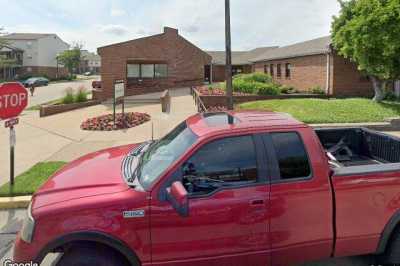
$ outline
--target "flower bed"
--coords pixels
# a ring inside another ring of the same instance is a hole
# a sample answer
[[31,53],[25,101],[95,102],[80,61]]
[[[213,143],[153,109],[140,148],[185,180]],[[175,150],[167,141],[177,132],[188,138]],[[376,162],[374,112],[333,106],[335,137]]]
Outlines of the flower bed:
[[116,114],[116,121],[114,127],[113,114],[108,114],[88,119],[81,124],[81,129],[85,130],[102,131],[109,131],[123,129],[131,128],[137,126],[146,122],[150,120],[150,115],[145,113],[131,112],[129,113],[125,113],[124,115],[121,113]]
[[[198,87],[197,89],[200,94],[200,95],[209,96],[225,96],[226,93],[225,90],[224,90],[220,88],[212,88],[205,86],[201,86],[203,87]],[[233,95],[238,96],[251,95],[249,94],[239,92],[233,92]]]

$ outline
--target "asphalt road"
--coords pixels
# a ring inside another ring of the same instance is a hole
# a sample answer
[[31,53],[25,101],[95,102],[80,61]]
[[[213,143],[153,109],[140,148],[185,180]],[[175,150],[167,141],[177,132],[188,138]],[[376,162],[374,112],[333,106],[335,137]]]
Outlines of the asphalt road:
[[[0,265],[4,265],[3,262],[7,259],[12,258],[13,240],[14,241],[16,233],[20,230],[26,211],[23,209],[19,209],[17,210],[0,210]],[[356,257],[348,257],[344,258],[323,260],[323,261],[307,263],[300,266],[362,266],[377,265],[374,260],[374,256],[358,256]],[[44,262],[40,265],[49,266],[55,264],[59,255],[55,254],[46,257]],[[41,233],[40,231],[35,233]]]
[[74,90],[78,89],[79,87],[83,87],[90,91],[92,87],[91,88],[91,84],[93,80],[99,80],[99,76],[92,76],[87,80],[79,80],[67,82],[59,82],[51,83],[47,86],[44,86],[35,88],[34,96],[30,96],[30,92],[29,95],[28,107],[29,107],[44,103],[61,98],[65,95],[65,91],[67,88],[71,88]]

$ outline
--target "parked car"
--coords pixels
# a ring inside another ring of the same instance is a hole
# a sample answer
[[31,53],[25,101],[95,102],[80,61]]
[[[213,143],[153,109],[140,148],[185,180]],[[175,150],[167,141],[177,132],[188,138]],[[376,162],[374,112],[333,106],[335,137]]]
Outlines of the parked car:
[[82,75],[87,76],[91,76],[92,74],[93,73],[89,71],[87,72],[86,72]]
[[95,88],[93,89],[98,88],[102,88],[102,84],[101,81],[92,81],[92,88]]
[[41,261],[48,252],[59,252],[63,254],[57,265],[151,265],[246,265],[257,266],[294,264],[326,258],[367,254],[380,254],[385,262],[400,263],[400,139],[362,128],[328,129],[315,130],[285,114],[256,112],[223,112],[199,114],[190,117],[161,139],[103,150],[84,156],[61,169],[34,194],[24,225],[15,242],[14,257],[15,262]]
[[47,78],[41,77],[32,77],[22,82],[25,87],[30,87],[35,86],[33,87],[47,86],[49,84],[49,80]]

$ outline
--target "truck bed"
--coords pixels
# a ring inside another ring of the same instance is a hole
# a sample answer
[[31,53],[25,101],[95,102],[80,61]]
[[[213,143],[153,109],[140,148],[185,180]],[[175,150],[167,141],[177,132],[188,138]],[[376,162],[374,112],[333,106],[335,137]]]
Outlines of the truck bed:
[[339,168],[354,167],[376,166],[378,170],[382,168],[380,166],[400,163],[400,138],[363,128],[330,128],[328,129],[316,129],[315,131],[329,158],[331,167],[335,169]]

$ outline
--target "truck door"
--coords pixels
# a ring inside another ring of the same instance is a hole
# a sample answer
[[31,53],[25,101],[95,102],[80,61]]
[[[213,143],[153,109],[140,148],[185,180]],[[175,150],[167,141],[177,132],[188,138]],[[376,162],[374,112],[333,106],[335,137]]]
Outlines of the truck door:
[[284,265],[314,260],[331,256],[333,248],[333,212],[332,197],[325,155],[321,151],[314,135],[309,128],[289,132],[272,132],[263,136],[268,153],[268,159],[271,164],[271,179],[270,224],[272,265]]
[[[208,265],[241,265],[264,266],[269,265],[269,249],[270,241],[268,231],[269,185],[267,181],[267,172],[264,163],[265,155],[261,136],[244,135],[239,136],[219,138],[200,146],[188,159],[182,163],[174,173],[168,178],[157,192],[152,193],[151,214],[152,265],[177,265],[181,266]],[[181,215],[164,199],[163,192],[165,188],[170,186],[175,180],[181,180],[189,194],[189,212],[187,218]]]

